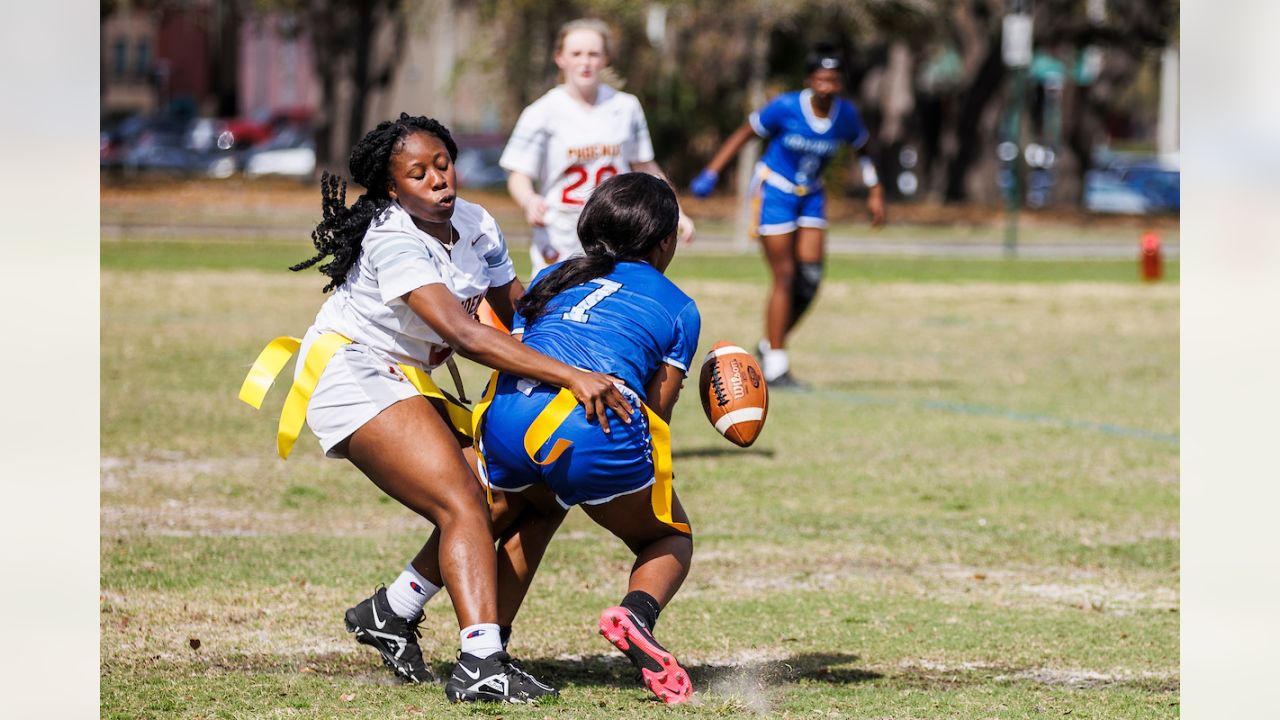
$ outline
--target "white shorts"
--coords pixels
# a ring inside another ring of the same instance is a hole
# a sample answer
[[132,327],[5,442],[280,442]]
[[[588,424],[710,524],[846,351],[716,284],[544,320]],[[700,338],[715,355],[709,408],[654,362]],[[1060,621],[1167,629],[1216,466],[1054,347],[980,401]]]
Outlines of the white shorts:
[[582,214],[566,212],[556,207],[548,207],[544,216],[545,226],[533,228],[530,252],[533,276],[544,268],[574,256],[583,254],[583,250],[577,234],[577,222]]
[[[394,361],[361,344],[352,343],[340,347],[333,355],[318,381],[306,411],[306,421],[328,457],[344,459],[346,455],[335,450],[335,446],[391,405],[405,399],[421,395]],[[320,334],[313,326],[305,335],[299,351],[296,375],[300,371],[312,343]]]

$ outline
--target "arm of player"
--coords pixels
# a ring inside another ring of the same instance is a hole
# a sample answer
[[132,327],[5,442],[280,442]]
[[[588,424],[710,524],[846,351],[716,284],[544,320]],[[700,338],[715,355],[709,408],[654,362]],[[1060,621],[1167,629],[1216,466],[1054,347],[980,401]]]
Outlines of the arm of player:
[[609,432],[605,409],[612,408],[626,423],[630,422],[631,406],[614,385],[618,379],[608,375],[578,369],[542,354],[506,334],[475,321],[443,284],[434,283],[419,287],[401,297],[403,301],[463,357],[495,369],[569,389],[583,406],[588,420],[597,419],[605,433]]
[[883,225],[886,219],[883,184],[879,179],[874,162],[866,151],[865,145],[863,151],[855,154],[857,169],[861,176],[864,184],[868,189],[868,197],[867,206],[872,218],[872,227],[877,228]]
[[[677,229],[677,239],[684,244],[692,244],[695,233],[695,227],[693,221],[680,208]],[[648,173],[665,181],[670,185],[670,181],[655,161],[647,161],[645,162],[638,162],[633,165],[634,170]]]
[[757,136],[750,122],[746,122],[733,133],[725,142],[705,168],[718,175],[732,158],[736,156],[747,142]]
[[546,202],[541,195],[537,193],[534,187],[532,178],[522,173],[513,171],[508,175],[507,184],[509,194],[524,211],[529,224],[535,227],[543,227],[545,223]]
[[670,423],[674,406],[678,400],[686,376],[684,371],[672,365],[663,363],[654,374],[646,387],[647,403],[652,410],[666,422]]

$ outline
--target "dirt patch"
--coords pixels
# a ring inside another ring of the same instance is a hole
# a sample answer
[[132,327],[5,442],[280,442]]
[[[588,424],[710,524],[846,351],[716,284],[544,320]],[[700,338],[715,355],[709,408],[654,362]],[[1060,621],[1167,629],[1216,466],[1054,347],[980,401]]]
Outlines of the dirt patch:
[[1152,672],[1132,673],[1123,671],[1113,672],[1101,672],[1090,670],[1046,668],[1034,668],[1011,674],[997,675],[991,679],[998,681],[1026,681],[1049,685],[1056,685],[1077,688],[1087,688],[1138,682],[1153,682],[1166,685],[1177,683],[1177,675],[1172,673],[1158,673]]

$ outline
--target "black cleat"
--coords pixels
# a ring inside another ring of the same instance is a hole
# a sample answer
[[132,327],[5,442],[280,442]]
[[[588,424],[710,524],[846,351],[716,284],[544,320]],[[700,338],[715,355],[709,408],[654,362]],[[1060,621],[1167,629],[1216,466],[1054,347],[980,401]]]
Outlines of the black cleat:
[[811,389],[809,385],[797,379],[788,371],[772,380],[768,380],[766,383],[769,390],[794,391],[807,391]]
[[385,588],[380,586],[371,597],[346,611],[344,620],[347,631],[355,633],[357,642],[371,646],[378,650],[384,663],[398,676],[411,683],[434,682],[435,678],[425,664],[418,641],[420,634],[418,629],[423,617],[421,612],[411,622],[395,614],[390,607]]
[[498,652],[486,658],[479,658],[468,653],[460,653],[458,660],[445,687],[446,696],[452,702],[479,702],[534,703],[545,697],[558,697],[558,691],[536,679],[514,662],[506,652]]

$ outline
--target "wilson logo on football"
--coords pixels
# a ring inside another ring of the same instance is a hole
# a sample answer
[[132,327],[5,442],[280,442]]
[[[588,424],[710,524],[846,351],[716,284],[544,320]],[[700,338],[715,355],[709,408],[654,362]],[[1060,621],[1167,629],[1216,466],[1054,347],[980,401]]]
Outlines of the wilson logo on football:
[[717,431],[732,442],[742,447],[750,446],[759,436],[767,415],[768,399],[767,386],[756,360],[741,347],[722,341],[715,344],[704,359],[699,381],[699,390],[705,414]]

